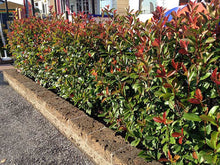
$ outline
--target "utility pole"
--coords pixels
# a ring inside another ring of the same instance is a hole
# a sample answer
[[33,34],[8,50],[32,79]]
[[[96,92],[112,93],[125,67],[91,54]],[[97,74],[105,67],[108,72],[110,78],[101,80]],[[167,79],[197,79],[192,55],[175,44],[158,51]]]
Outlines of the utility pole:
[[26,14],[26,18],[30,17],[29,16],[29,11],[28,0],[25,0],[25,4]]
[[57,5],[56,0],[54,0],[55,10],[56,16],[57,14]]
[[92,14],[95,15],[95,2],[96,1],[92,0]]
[[35,11],[34,4],[34,0],[31,0],[32,8],[32,13],[35,18]]
[[7,22],[9,18],[8,3],[7,0],[5,0],[6,9],[7,17]]

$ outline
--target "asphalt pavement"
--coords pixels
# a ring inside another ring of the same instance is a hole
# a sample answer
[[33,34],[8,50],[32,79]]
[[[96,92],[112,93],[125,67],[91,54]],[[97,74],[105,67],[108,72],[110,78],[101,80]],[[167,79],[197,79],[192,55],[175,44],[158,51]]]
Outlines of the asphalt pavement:
[[43,164],[50,165],[93,165],[93,162],[72,143],[65,137],[48,121],[28,102],[11,88],[8,83],[3,80],[3,75],[0,69],[0,165],[9,165],[13,164],[18,165],[45,165]]

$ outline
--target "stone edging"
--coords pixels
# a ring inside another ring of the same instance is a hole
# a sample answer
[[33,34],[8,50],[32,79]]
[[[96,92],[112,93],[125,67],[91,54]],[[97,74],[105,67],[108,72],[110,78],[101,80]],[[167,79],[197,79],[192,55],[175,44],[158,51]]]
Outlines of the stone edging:
[[3,72],[5,80],[20,94],[25,98],[38,110],[62,133],[70,140],[77,145],[77,147],[87,154],[96,164],[104,165],[158,165],[161,163],[154,161],[148,164],[142,159],[137,156],[140,150],[136,148],[131,146],[120,136],[116,136],[114,131],[106,127],[101,123],[88,116],[82,111],[76,108],[68,102],[58,96],[50,91],[35,83],[28,78],[20,74],[14,69],[4,70]]

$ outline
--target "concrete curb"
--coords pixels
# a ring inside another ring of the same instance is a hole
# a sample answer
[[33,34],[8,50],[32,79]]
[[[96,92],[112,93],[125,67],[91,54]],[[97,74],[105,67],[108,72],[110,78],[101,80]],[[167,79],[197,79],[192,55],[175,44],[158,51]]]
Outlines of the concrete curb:
[[78,148],[85,152],[96,164],[104,165],[156,165],[161,163],[154,161],[150,163],[147,163],[142,159],[137,156],[140,150],[134,147],[132,147],[120,136],[116,136],[114,131],[106,127],[101,123],[88,116],[83,112],[76,108],[68,102],[58,96],[50,91],[37,84],[28,78],[20,74],[14,69],[3,70],[4,79],[20,94],[25,98],[49,120],[55,127],[69,139],[78,146]]

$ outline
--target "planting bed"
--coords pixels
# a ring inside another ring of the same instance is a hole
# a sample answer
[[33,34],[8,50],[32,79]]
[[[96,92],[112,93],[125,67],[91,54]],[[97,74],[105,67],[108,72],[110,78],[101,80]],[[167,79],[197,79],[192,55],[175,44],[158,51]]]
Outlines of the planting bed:
[[156,162],[147,163],[142,159],[137,156],[140,151],[134,147],[132,147],[121,137],[115,135],[115,132],[106,127],[102,124],[95,120],[91,118],[83,112],[64,100],[53,93],[37,84],[28,78],[20,74],[14,69],[12,69],[3,71],[4,77],[7,82],[20,94],[35,106],[52,124],[56,126],[59,131],[63,133],[66,137],[72,141],[98,164],[121,164],[119,165],[128,164],[135,165],[144,164],[148,165],[161,164]]
[[[123,16],[118,15],[116,11],[106,8],[104,12],[110,17],[102,22],[98,22],[92,18],[82,13],[73,14],[73,22],[54,17],[42,19],[34,17],[26,19],[16,20],[12,23],[8,46],[14,56],[16,69],[39,84],[54,91],[61,97],[66,99],[79,109],[96,118],[100,117],[109,127],[124,136],[126,140],[131,142],[131,146],[136,146],[142,149],[139,155],[147,161],[157,160],[165,163],[190,164],[220,164],[220,67],[220,0],[212,0],[211,4],[206,4],[205,11],[198,10],[197,2],[190,2],[187,6],[187,11],[179,15],[173,11],[171,22],[165,15],[166,10],[158,6],[150,21],[140,22],[138,18],[139,12],[134,13],[130,12]],[[106,145],[102,148],[109,148],[110,152],[115,150],[114,146]],[[81,137],[90,137],[89,135],[82,133]],[[91,137],[94,141],[98,140],[96,135]],[[99,128],[104,133],[106,129]],[[44,94],[40,91],[39,95]],[[77,125],[81,128],[81,124]]]

